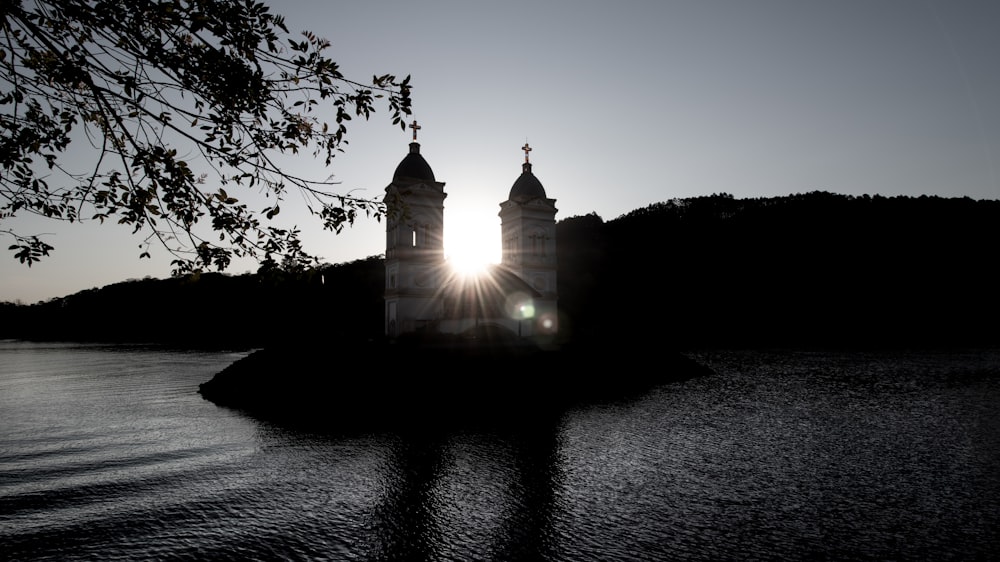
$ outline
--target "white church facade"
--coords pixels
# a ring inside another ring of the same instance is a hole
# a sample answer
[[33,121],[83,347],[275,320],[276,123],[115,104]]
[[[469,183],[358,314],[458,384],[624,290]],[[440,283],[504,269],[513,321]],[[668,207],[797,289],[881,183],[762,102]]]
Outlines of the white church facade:
[[419,126],[414,122],[409,152],[398,165],[385,192],[384,202],[387,209],[385,263],[385,335],[390,338],[413,334],[472,334],[488,330],[539,341],[553,339],[558,331],[557,254],[555,231],[556,200],[548,198],[542,184],[532,172],[528,144],[524,145],[525,158],[520,176],[514,181],[506,200],[500,203],[502,246],[501,262],[476,277],[463,276],[453,271],[446,262],[444,250],[444,183],[437,181],[430,166],[420,153],[420,146],[416,139]]

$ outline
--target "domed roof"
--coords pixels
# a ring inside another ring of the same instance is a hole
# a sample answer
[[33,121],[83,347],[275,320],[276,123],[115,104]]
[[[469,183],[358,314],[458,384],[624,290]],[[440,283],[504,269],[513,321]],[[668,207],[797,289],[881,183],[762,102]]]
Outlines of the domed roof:
[[435,177],[431,168],[424,158],[420,155],[419,149],[420,145],[416,142],[410,142],[410,151],[398,165],[393,175],[393,181],[406,178],[424,181],[435,181]]
[[526,162],[522,167],[522,173],[513,184],[509,194],[509,199],[528,200],[538,198],[546,198],[546,193],[541,183],[531,171],[531,164]]

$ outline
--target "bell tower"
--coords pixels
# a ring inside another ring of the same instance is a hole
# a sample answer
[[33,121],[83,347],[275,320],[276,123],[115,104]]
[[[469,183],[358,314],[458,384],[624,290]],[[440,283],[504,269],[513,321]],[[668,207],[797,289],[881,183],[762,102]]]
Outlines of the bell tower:
[[436,182],[432,169],[420,153],[420,145],[417,141],[417,132],[421,128],[415,120],[409,127],[413,130],[413,139],[409,146],[409,152],[396,168],[392,181],[385,189],[384,202],[386,206],[385,297],[385,333],[388,337],[434,329],[434,324],[441,316],[441,303],[437,296],[443,281],[444,271],[443,227],[445,191],[444,182]]
[[531,147],[525,142],[522,172],[510,190],[508,199],[500,204],[502,251],[502,264],[542,295],[533,302],[533,310],[526,312],[531,315],[530,332],[523,335],[539,335],[554,334],[557,330],[557,261],[555,227],[555,199],[548,198],[541,183],[533,173],[529,155]]

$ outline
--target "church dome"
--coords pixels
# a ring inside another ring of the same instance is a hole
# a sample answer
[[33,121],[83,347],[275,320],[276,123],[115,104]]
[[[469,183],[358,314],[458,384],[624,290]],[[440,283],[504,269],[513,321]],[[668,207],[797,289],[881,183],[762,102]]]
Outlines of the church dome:
[[526,162],[522,167],[522,173],[513,184],[509,194],[509,199],[528,200],[538,198],[546,198],[546,193],[541,183],[531,171],[531,164]]
[[398,165],[393,175],[393,181],[405,178],[431,182],[436,181],[431,167],[421,155],[419,149],[420,145],[416,142],[410,142],[410,151],[404,159]]

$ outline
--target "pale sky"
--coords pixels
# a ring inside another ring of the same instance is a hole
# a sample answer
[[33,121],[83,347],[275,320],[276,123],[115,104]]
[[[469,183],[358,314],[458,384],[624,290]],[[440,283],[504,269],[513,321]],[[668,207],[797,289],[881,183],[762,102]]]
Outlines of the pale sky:
[[[932,195],[1000,199],[1000,5],[996,0],[702,0],[497,2],[453,1],[284,1],[271,4],[292,29],[306,29],[333,41],[330,53],[348,76],[361,80],[384,73],[412,76],[414,118],[419,121],[421,152],[445,187],[445,252],[457,252],[457,240],[471,241],[495,260],[499,253],[499,205],[520,173],[525,141],[531,144],[533,170],[558,208],[557,220],[594,212],[607,220],[659,201],[728,192],[738,198],[781,196],[818,190],[851,195]],[[42,224],[36,227],[57,250],[30,270],[7,254],[0,260],[0,301],[35,302],[132,278],[169,276],[170,257],[154,246],[152,260],[138,260],[140,237],[116,226]],[[345,190],[379,199],[408,148],[411,133],[392,127],[384,111],[367,122],[353,121],[348,129],[349,144],[328,170],[305,155],[289,164],[319,179],[333,174]],[[384,224],[364,220],[338,236],[324,231],[289,199],[280,215],[303,229],[308,249],[334,264],[380,254],[384,244]],[[246,262],[228,270],[235,274],[257,269]]]

